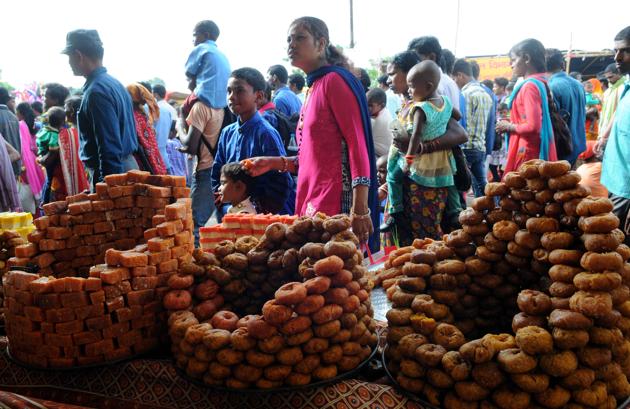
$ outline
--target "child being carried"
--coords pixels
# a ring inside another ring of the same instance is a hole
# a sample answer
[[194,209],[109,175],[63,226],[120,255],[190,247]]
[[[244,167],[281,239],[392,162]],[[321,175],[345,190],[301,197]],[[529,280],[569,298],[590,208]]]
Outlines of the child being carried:
[[407,75],[407,81],[413,101],[405,122],[401,124],[398,132],[394,131],[394,140],[389,152],[387,180],[388,188],[388,212],[391,216],[387,222],[389,228],[395,224],[396,216],[403,212],[403,187],[404,178],[408,177],[421,186],[438,188],[452,186],[454,182],[453,176],[457,170],[451,149],[441,150],[429,153],[422,153],[422,143],[430,141],[439,137],[445,133],[450,117],[459,120],[461,115],[452,105],[448,97],[437,95],[437,88],[440,82],[441,72],[439,66],[431,60],[425,60],[414,66]]

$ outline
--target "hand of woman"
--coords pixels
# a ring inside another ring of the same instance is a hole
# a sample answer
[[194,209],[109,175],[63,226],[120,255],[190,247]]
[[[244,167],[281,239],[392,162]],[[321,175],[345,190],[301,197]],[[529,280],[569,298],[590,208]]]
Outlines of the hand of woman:
[[273,168],[273,160],[279,158],[271,157],[255,157],[253,158],[245,159],[240,162],[245,169],[252,177],[256,177],[275,169]]
[[499,121],[498,121],[495,128],[497,132],[501,133],[508,132],[513,132],[514,128],[514,125],[510,122],[505,120],[501,120]]
[[373,227],[371,219],[368,215],[367,217],[357,216],[358,217],[352,216],[352,231],[357,237],[361,243],[367,243],[371,234],[373,233]]

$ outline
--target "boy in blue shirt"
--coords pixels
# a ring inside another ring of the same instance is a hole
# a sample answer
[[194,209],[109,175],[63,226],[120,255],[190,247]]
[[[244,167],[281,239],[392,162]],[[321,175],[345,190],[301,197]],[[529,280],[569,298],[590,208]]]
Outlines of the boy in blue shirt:
[[[239,118],[236,122],[224,128],[220,134],[211,174],[212,186],[217,206],[222,205],[222,196],[219,192],[221,169],[224,164],[259,156],[287,156],[278,132],[257,112],[257,101],[261,98],[265,88],[265,80],[262,74],[255,69],[246,67],[233,71],[228,82],[228,105],[230,109]],[[295,201],[295,188],[293,180],[288,173],[269,171],[255,179],[250,193],[250,197],[255,206],[258,213],[293,214]]]

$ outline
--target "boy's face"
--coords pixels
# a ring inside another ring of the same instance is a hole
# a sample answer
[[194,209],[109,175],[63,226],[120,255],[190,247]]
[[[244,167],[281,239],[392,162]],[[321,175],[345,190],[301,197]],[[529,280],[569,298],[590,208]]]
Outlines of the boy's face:
[[262,91],[254,91],[253,87],[244,80],[231,77],[228,82],[228,86],[227,90],[228,94],[228,104],[230,109],[234,114],[239,115],[250,113],[257,109],[257,102],[261,97]]
[[368,109],[371,117],[377,117],[380,112],[384,107],[382,104],[374,102],[369,102],[368,105]]
[[235,181],[226,176],[221,173],[220,181],[219,192],[222,196],[222,201],[225,203],[236,203],[240,202],[243,198],[244,194],[244,184],[239,181]]
[[381,160],[380,157],[377,163],[377,173],[378,181],[379,185],[386,183],[387,171],[387,160]]

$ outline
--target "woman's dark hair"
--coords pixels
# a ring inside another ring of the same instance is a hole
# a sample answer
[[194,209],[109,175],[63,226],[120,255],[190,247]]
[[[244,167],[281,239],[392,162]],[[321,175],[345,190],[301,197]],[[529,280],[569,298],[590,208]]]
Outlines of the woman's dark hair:
[[57,102],[56,106],[62,106],[69,94],[69,90],[64,86],[58,83],[49,83],[42,86],[45,90],[45,94],[48,94],[50,98],[55,99]]
[[288,80],[290,84],[295,86],[298,91],[302,91],[305,85],[305,81],[304,77],[300,74],[293,74],[291,75],[290,75]]
[[66,109],[70,109],[74,112],[74,116],[73,120],[76,121],[76,117],[80,108],[82,97],[79,95],[74,95],[66,99],[65,104]]
[[326,42],[326,48],[325,52],[326,60],[332,65],[340,66],[345,68],[349,68],[349,63],[347,57],[338,49],[330,43],[329,33],[328,28],[325,22],[315,17],[305,16],[292,21],[291,26],[301,26],[311,34],[315,40],[319,40],[324,39]]
[[36,112],[43,113],[43,105],[41,101],[35,101],[31,103],[31,108]]
[[487,79],[480,82],[484,85],[489,89],[492,90],[493,86],[493,81],[488,79]]
[[231,77],[237,79],[243,80],[253,87],[254,91],[264,91],[267,84],[263,76],[259,71],[254,68],[248,67],[244,67],[235,70],[231,73]]
[[238,162],[233,162],[225,164],[221,167],[221,174],[235,182],[239,181],[243,183],[246,187],[248,195],[253,185],[254,178],[246,172],[242,165]]
[[411,68],[420,62],[420,59],[418,55],[415,51],[408,51],[410,50],[396,54],[393,58],[391,64],[395,67],[399,69],[404,72],[410,72]]
[[367,93],[370,87],[371,83],[371,79],[367,70],[363,69],[364,68],[359,68],[359,75],[360,75],[359,79],[363,87],[365,92]]
[[521,57],[526,54],[529,56],[531,64],[537,72],[545,72],[546,70],[545,48],[541,42],[535,39],[530,38],[522,41],[513,46],[509,53]]
[[16,110],[23,118],[28,127],[29,131],[32,135],[36,135],[35,124],[35,113],[32,108],[30,104],[26,102],[21,102],[16,106]]

